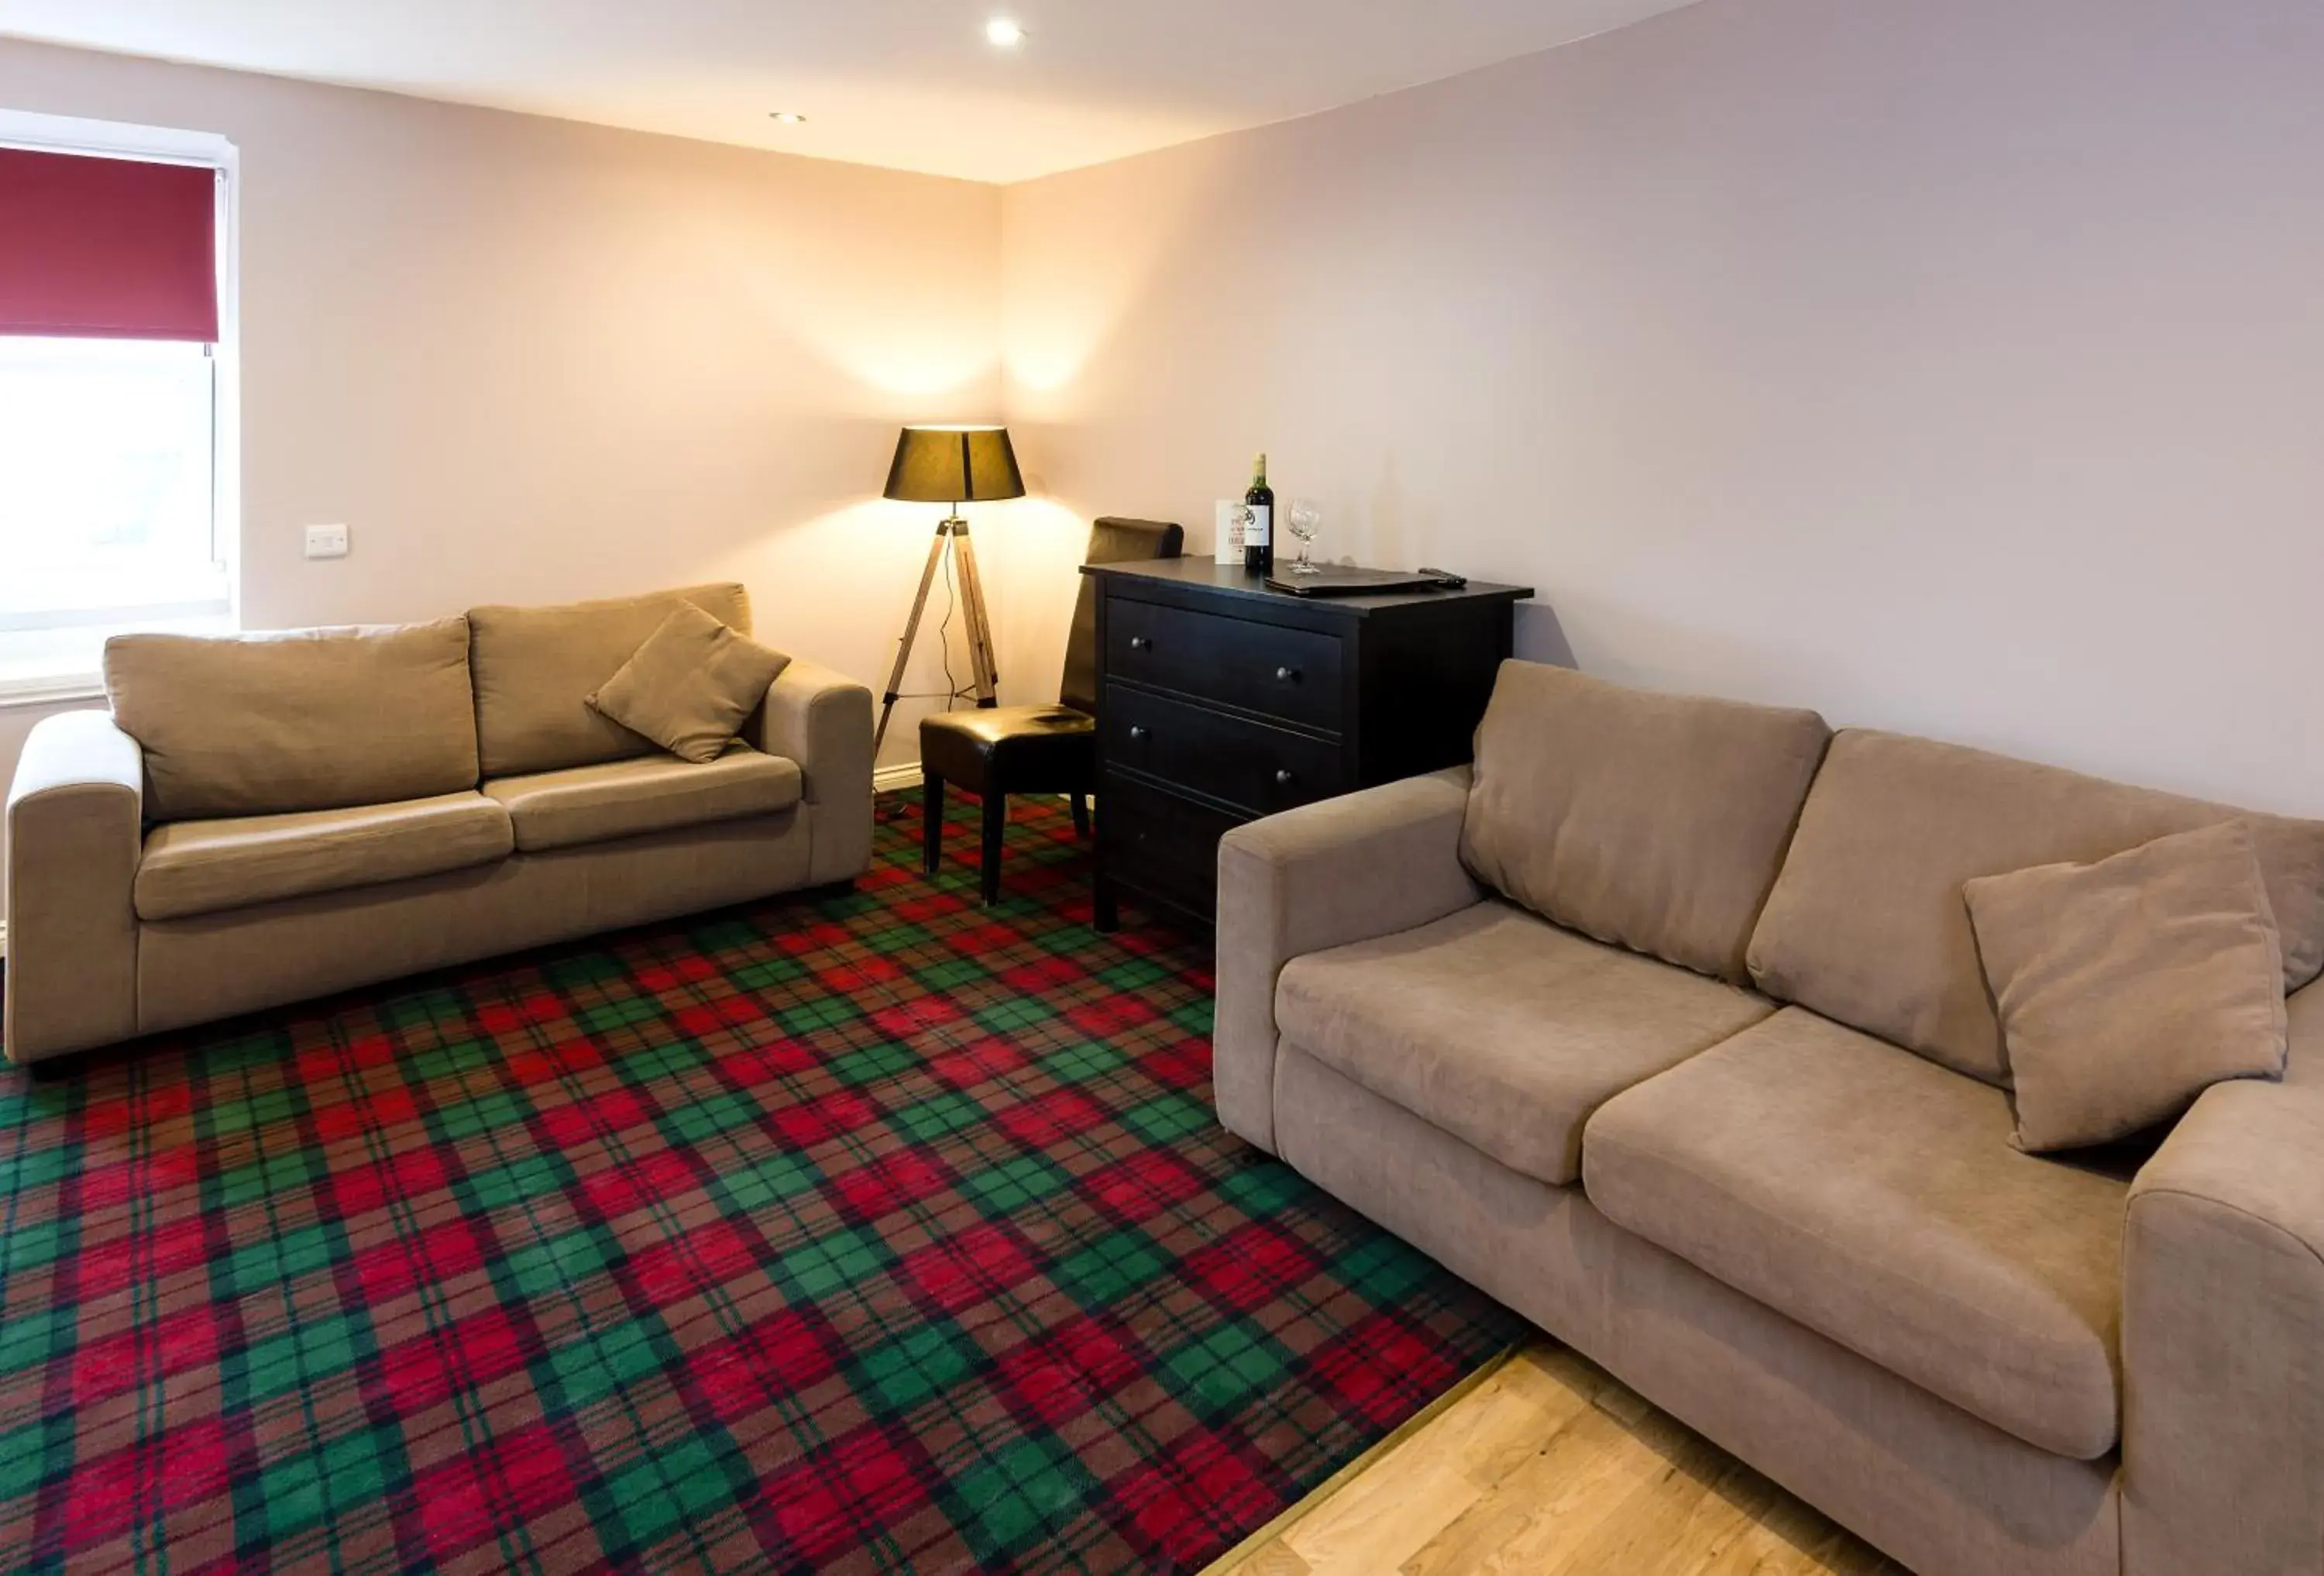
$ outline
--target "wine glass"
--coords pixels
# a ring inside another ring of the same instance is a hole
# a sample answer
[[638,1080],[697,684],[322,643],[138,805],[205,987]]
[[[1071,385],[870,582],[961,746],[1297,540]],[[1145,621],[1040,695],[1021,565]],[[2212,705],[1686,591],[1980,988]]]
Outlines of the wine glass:
[[1302,576],[1316,575],[1323,571],[1310,560],[1310,548],[1318,533],[1322,516],[1320,507],[1311,499],[1296,499],[1291,503],[1286,519],[1288,530],[1301,544],[1297,560],[1291,566],[1291,574]]

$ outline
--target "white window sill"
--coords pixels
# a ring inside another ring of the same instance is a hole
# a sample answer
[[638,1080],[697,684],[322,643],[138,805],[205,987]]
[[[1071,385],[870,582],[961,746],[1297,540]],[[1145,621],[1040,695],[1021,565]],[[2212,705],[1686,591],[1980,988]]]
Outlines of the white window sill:
[[40,706],[106,698],[102,677],[93,673],[61,673],[51,675],[0,678],[0,709]]
[[0,611],[0,710],[103,702],[102,653],[110,635],[139,630],[156,632],[224,633],[234,628],[231,618],[204,604],[196,608],[135,606],[110,612],[101,622],[80,619],[11,631],[5,611]]

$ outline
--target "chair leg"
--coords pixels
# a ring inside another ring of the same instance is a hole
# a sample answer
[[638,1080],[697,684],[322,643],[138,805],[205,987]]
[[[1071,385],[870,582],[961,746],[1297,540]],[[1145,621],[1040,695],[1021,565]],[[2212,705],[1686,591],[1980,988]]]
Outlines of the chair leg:
[[925,875],[935,876],[939,870],[944,825],[944,779],[934,773],[924,772],[924,847],[923,866]]
[[1087,797],[1084,792],[1075,791],[1069,796],[1073,820],[1077,836],[1085,841],[1091,836],[1091,828]]
[[997,789],[989,789],[982,798],[982,838],[981,887],[982,902],[988,906],[997,903],[1000,898],[1000,880],[1003,837],[1007,818],[1007,796]]

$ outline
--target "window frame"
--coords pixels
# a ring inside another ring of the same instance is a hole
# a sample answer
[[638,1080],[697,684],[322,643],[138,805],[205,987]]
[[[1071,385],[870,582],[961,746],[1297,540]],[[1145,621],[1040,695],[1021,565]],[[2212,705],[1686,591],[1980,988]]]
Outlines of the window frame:
[[[217,172],[216,238],[219,309],[218,339],[213,347],[212,525],[215,548],[225,566],[227,605],[226,628],[240,630],[242,608],[241,359],[239,336],[239,149],[223,134],[0,108],[0,146],[66,153],[207,167]],[[104,692],[100,673],[77,668],[0,680],[0,707],[101,697]]]

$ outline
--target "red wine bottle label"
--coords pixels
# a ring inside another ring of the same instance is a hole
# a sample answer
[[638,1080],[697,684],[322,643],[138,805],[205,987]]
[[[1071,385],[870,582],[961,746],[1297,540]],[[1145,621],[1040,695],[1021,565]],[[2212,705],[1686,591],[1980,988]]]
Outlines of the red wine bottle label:
[[1268,506],[1248,506],[1248,522],[1243,532],[1243,545],[1247,548],[1265,546],[1271,541],[1271,508]]

